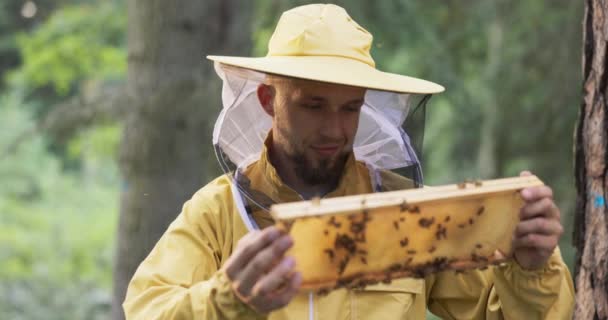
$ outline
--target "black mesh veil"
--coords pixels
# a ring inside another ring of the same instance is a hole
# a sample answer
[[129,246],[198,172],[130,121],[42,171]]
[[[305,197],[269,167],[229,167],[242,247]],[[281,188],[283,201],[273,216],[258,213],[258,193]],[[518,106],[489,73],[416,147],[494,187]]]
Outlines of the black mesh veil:
[[419,188],[424,185],[424,181],[422,172],[423,156],[424,158],[423,147],[426,118],[426,106],[432,95],[428,94],[426,95],[417,95],[411,98],[416,99],[412,103],[413,108],[409,112],[404,122],[401,127],[403,131],[410,140],[410,144],[418,159],[418,163],[412,163],[411,165],[394,169],[392,171],[404,177],[411,179],[415,183],[415,187]]

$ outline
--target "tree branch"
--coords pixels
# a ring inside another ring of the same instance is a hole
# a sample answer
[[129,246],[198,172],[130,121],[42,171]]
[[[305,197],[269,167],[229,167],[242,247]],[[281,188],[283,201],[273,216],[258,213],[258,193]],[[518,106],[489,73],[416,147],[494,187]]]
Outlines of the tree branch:
[[92,94],[80,94],[66,101],[56,105],[34,126],[26,130],[4,149],[0,155],[0,159],[7,157],[10,154],[15,152],[20,145],[32,137],[38,134],[47,134],[52,136],[59,141],[66,141],[78,131],[94,124],[109,121],[121,121],[126,113],[127,108],[130,104],[131,99],[124,84],[116,85],[103,86],[97,90]]
[[49,134],[61,141],[66,140],[79,130],[93,124],[108,121],[116,121],[122,119],[126,112],[130,99],[125,87],[122,85],[117,86],[109,86],[103,87],[94,94],[89,96],[81,94],[65,102],[59,104],[52,108],[39,122],[37,131]]

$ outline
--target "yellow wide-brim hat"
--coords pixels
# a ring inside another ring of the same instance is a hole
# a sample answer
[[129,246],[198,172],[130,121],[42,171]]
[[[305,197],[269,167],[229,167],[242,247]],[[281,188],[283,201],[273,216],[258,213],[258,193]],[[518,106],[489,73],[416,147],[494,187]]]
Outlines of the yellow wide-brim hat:
[[228,65],[279,75],[317,81],[403,93],[431,94],[445,91],[442,86],[429,81],[381,71],[375,68],[375,63],[370,53],[373,38],[371,34],[355,22],[342,7],[331,4],[312,4],[294,8],[283,13],[269,42],[268,56],[262,57],[206,56],[211,60]]

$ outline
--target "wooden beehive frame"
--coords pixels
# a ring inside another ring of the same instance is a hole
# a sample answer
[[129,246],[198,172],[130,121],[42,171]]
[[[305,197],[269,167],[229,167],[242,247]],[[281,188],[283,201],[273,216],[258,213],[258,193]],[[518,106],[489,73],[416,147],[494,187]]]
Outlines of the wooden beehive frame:
[[290,233],[294,239],[294,246],[288,253],[296,258],[298,269],[303,275],[303,289],[325,290],[341,287],[355,287],[405,276],[422,277],[429,273],[447,269],[462,270],[481,267],[502,262],[509,257],[511,250],[511,237],[518,220],[518,211],[522,204],[519,191],[524,188],[543,184],[536,176],[467,182],[451,185],[306,201],[276,205],[271,208],[271,213],[279,225]]

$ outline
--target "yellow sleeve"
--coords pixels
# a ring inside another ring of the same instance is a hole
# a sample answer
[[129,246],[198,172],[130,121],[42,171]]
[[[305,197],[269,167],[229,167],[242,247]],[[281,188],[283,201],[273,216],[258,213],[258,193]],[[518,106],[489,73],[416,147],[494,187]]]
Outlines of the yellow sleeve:
[[230,237],[220,233],[225,229],[217,219],[218,214],[208,210],[221,210],[221,206],[210,206],[203,196],[198,195],[201,191],[185,204],[182,211],[158,242],[146,259],[140,264],[129,285],[123,307],[127,319],[255,319],[264,317],[256,313],[234,295],[226,275],[219,270],[233,243],[226,243]]
[[489,268],[483,271],[475,270],[459,274],[449,271],[427,277],[426,281],[427,287],[428,307],[431,312],[444,319],[485,319],[489,320],[508,319],[571,319],[574,305],[574,289],[571,277],[567,267],[562,260],[557,248],[543,269],[531,271],[523,270],[514,260],[503,265]]

